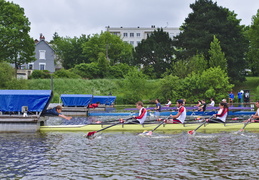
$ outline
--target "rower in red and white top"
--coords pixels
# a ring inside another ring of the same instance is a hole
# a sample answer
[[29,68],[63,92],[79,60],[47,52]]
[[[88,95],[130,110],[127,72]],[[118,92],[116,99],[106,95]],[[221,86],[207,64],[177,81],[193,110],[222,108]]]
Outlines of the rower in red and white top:
[[178,113],[175,115],[170,115],[170,118],[167,120],[165,120],[165,123],[177,124],[181,123],[183,124],[186,118],[186,109],[183,105],[184,101],[183,103],[183,100],[179,99],[181,100],[177,100],[177,104],[176,104],[178,108]]
[[227,103],[223,102],[220,102],[219,107],[220,108],[217,114],[214,115],[215,118],[207,120],[208,123],[217,123],[217,122],[221,123],[225,123],[226,122],[227,114],[228,116],[228,111],[229,111]]
[[[139,109],[139,115],[132,118],[134,119],[136,119],[127,123],[128,124],[139,124],[137,123],[142,124],[145,122],[147,115],[147,111],[143,106],[143,102],[139,101],[136,103],[136,108]],[[123,124],[125,121],[126,120],[120,119],[120,120]]]

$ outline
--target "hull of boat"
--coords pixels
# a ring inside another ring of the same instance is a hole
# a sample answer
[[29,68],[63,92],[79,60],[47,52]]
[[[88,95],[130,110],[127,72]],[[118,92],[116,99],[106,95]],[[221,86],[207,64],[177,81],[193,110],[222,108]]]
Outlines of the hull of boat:
[[[83,132],[96,131],[102,129],[110,125],[93,124],[89,124],[91,125],[72,125],[50,126],[41,126],[40,129],[41,132],[58,131],[85,131]],[[216,132],[233,131],[237,131],[241,129],[244,125],[244,123],[228,123],[224,124],[220,123],[212,123],[204,126],[200,127],[198,131],[209,132]],[[143,125],[137,124],[120,124],[109,128],[104,131],[111,131],[115,132],[122,131],[120,132],[127,131],[133,131],[142,132],[146,130],[148,131],[153,129],[159,125],[156,123],[152,124],[147,124]],[[156,131],[162,131],[181,132],[186,131],[193,130],[201,124],[199,123],[195,123],[191,124],[164,124],[159,127]],[[258,131],[259,133],[259,123],[251,123],[246,126],[246,130],[254,131]]]
[[[89,116],[136,116],[139,114],[137,113],[124,113],[126,112],[121,113],[117,112],[119,113],[96,112],[88,113]],[[196,111],[192,112],[193,111],[188,111],[187,114],[187,116],[210,116],[217,113],[217,111],[212,111],[200,112]],[[175,112],[169,111],[165,111],[163,112],[148,112],[147,116],[164,116],[175,115],[177,114],[176,110]],[[247,115],[251,115],[255,114],[255,111],[231,111],[227,114],[230,116],[238,116]]]

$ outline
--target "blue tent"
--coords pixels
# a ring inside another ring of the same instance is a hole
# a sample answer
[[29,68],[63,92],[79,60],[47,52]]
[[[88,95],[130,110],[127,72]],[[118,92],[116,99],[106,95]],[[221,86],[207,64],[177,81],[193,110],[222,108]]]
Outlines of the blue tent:
[[48,107],[50,101],[52,97],[52,91],[50,90],[0,90],[0,111],[5,112],[21,112],[22,110],[22,106],[27,106],[29,112],[41,112]]
[[113,104],[116,99],[116,96],[93,96],[92,102],[91,103],[101,102],[100,103],[100,104],[111,105]]
[[61,96],[61,100],[64,106],[72,106],[83,107],[88,106],[88,105],[91,101],[93,96],[88,94],[89,95],[85,94],[62,94]]

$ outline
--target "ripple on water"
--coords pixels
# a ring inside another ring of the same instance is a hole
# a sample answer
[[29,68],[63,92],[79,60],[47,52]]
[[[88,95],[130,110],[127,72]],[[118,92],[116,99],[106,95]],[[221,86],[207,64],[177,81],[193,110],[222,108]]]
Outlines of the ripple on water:
[[168,134],[154,133],[149,137],[138,136],[136,133],[103,133],[92,139],[88,139],[82,136],[86,133],[63,133],[54,132],[43,134],[38,133],[32,134],[26,133],[14,134],[16,133],[4,134],[0,134],[1,151],[0,158],[0,178],[19,179],[116,179],[247,179],[256,178],[259,174],[257,170],[259,163],[258,159],[259,141],[258,134],[250,133],[245,133],[246,136],[228,133],[210,134],[197,133],[196,136],[190,137],[187,133],[175,134]]

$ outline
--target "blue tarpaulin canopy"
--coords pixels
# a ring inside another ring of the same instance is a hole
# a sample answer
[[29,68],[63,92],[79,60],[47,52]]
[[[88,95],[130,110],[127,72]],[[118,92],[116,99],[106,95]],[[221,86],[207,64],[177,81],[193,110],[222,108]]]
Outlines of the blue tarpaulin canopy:
[[100,104],[111,105],[113,104],[116,99],[116,96],[93,96],[92,102],[91,103],[101,102],[100,103]]
[[77,107],[82,106],[88,106],[88,105],[91,101],[93,96],[88,94],[62,94],[61,96],[61,100],[64,106],[79,106]]
[[0,111],[5,112],[21,112],[22,106],[28,106],[28,111],[31,112],[42,112],[48,105],[52,97],[52,91],[50,90],[0,90]]

